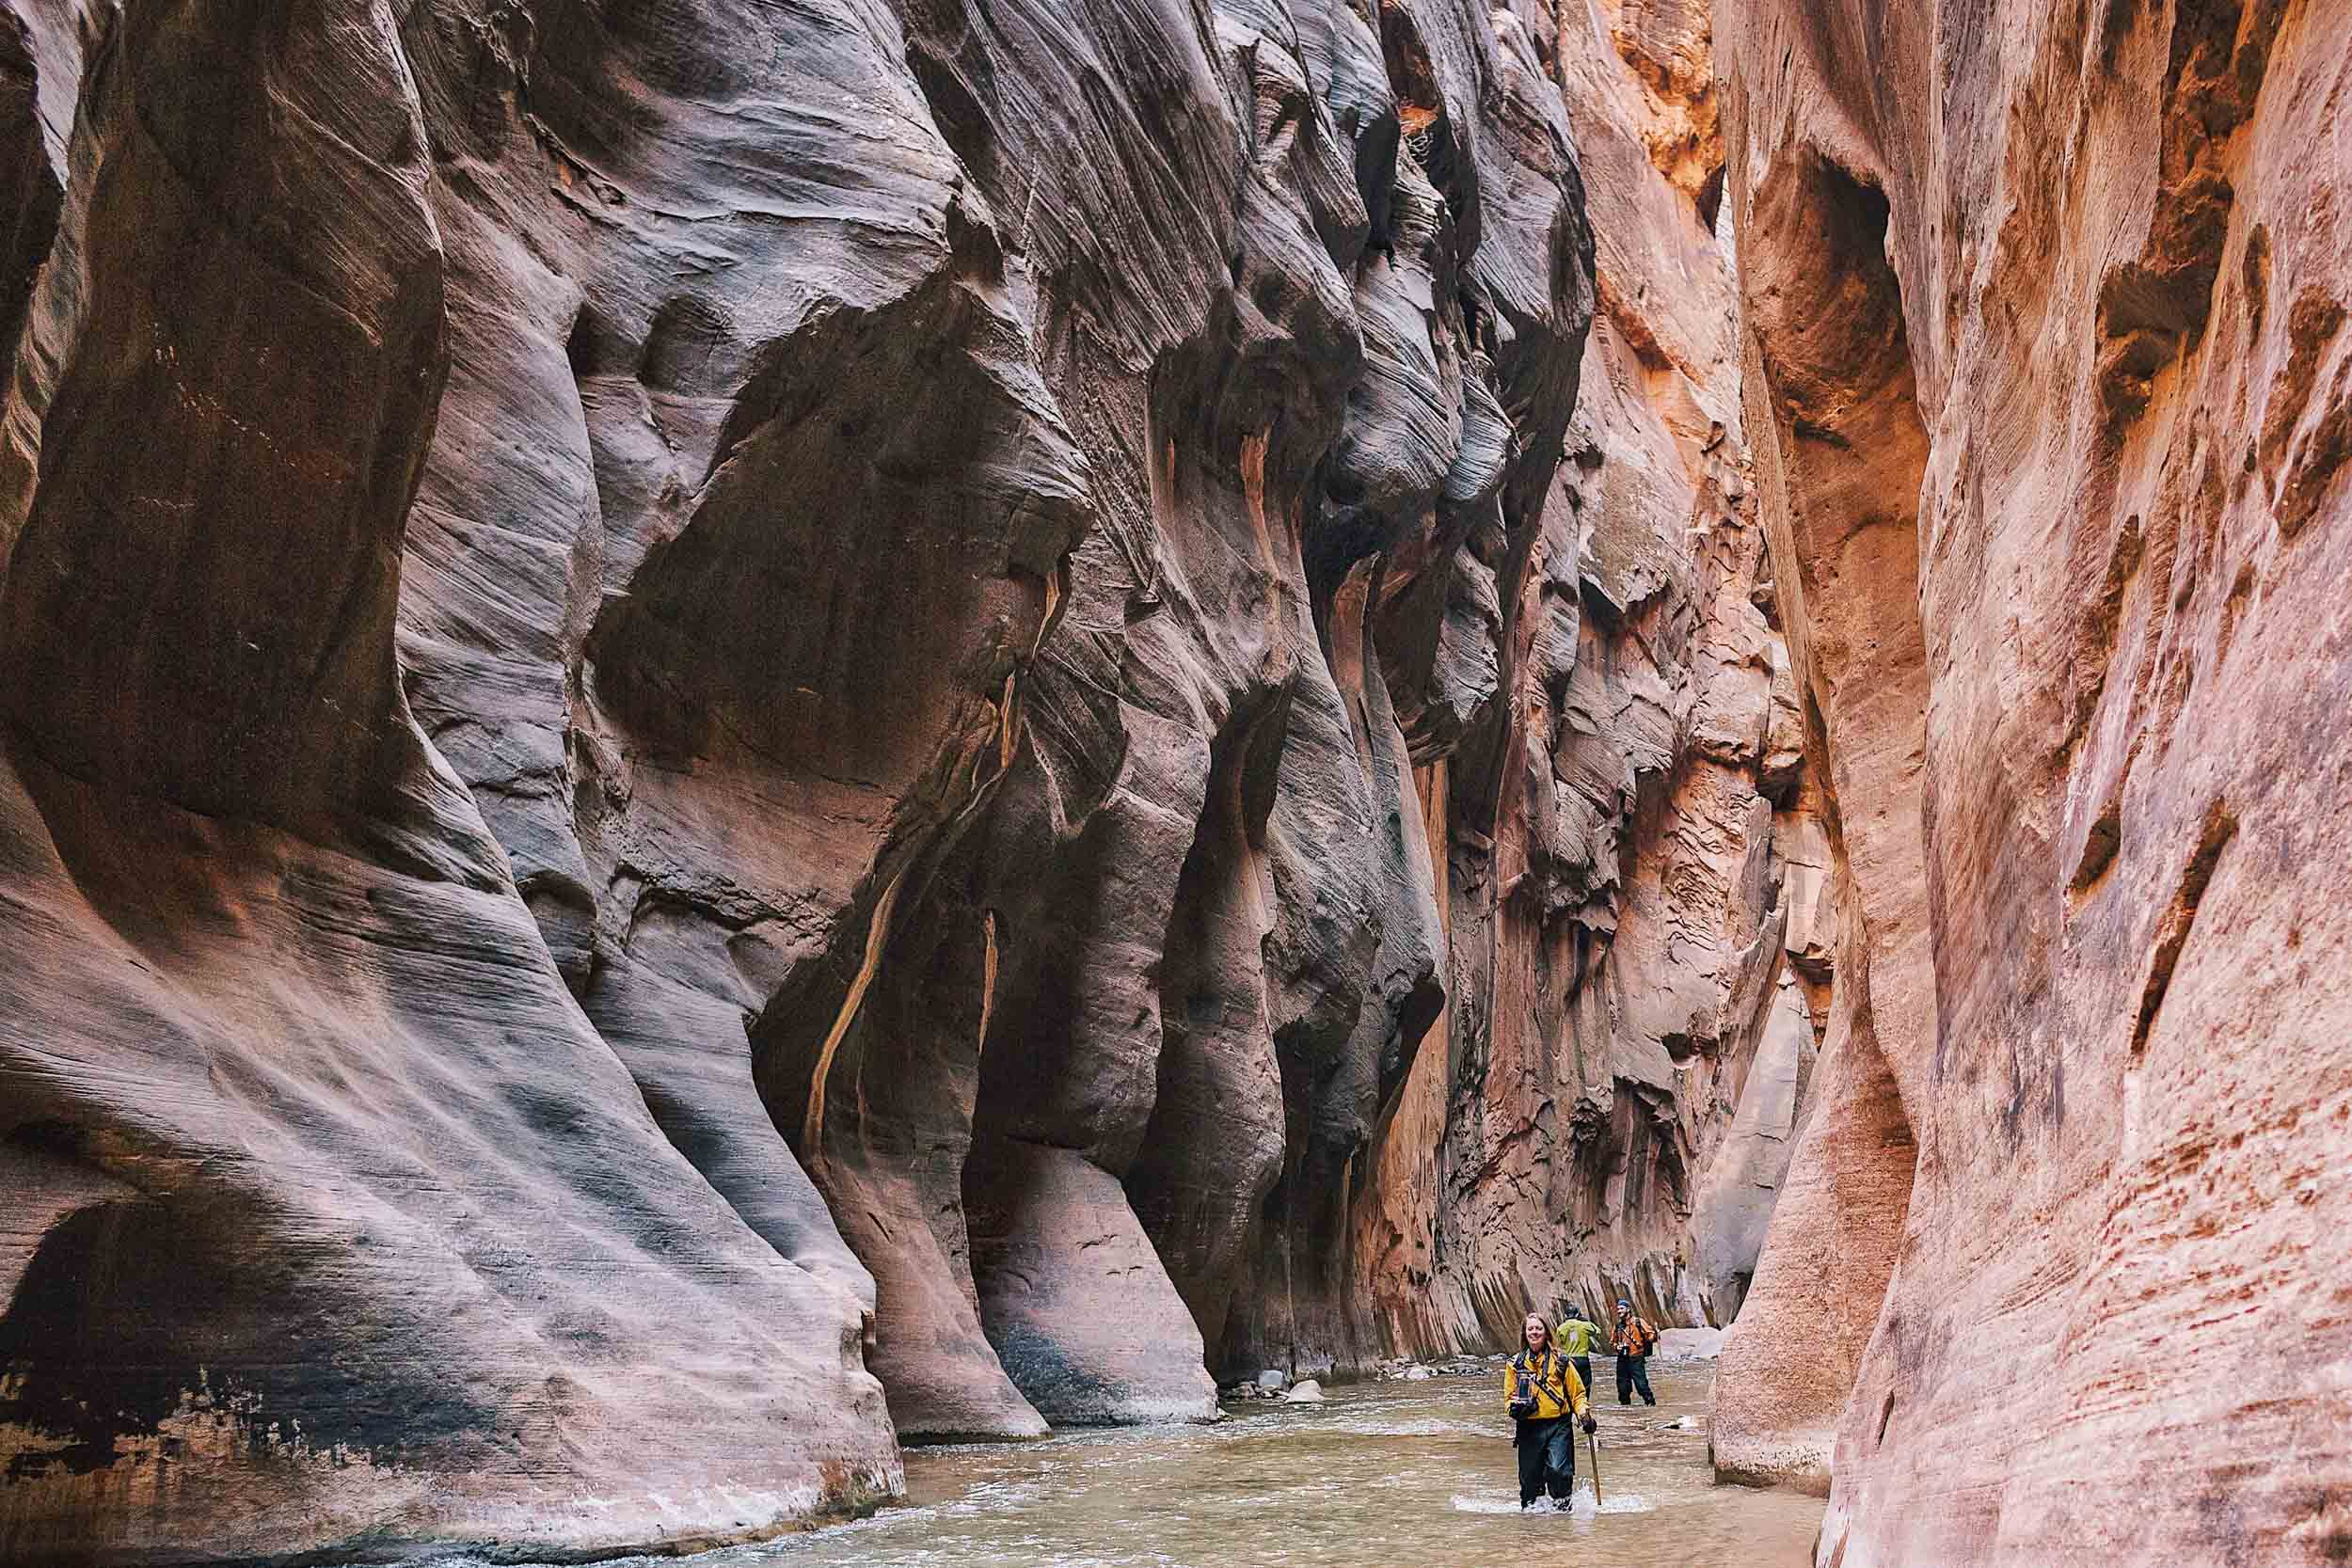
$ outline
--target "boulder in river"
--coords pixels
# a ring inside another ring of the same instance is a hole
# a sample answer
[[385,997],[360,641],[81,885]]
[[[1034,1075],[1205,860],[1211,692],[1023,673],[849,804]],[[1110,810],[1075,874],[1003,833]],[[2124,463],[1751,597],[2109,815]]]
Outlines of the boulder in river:
[[1695,1327],[1665,1329],[1661,1333],[1655,1354],[1657,1359],[1664,1361],[1713,1360],[1720,1353],[1725,1330],[1709,1326]]

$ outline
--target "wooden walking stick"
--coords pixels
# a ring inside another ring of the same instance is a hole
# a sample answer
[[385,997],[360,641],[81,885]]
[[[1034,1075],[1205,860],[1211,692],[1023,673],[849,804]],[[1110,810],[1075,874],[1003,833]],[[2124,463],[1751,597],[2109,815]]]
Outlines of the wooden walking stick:
[[1597,1512],[1599,1508],[1602,1498],[1600,1479],[1598,1472],[1597,1433],[1587,1433],[1588,1451],[1592,1471]]

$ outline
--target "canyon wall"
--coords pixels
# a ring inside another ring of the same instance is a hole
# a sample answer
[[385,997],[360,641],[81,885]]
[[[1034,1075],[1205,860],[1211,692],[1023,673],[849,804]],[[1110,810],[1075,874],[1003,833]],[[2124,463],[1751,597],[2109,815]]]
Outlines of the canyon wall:
[[2351,1553],[2352,1053],[2345,1048],[2347,686],[2352,632],[2341,582],[2352,538],[2352,335],[2345,335],[2347,7],[2282,1],[1936,5],[1726,3],[1717,8],[1748,420],[1784,626],[1821,795],[1837,924],[1833,992],[1805,1126],[1746,1309],[1724,1346],[1712,1440],[1719,1470],[1827,1487],[1821,1564],[2340,1563]]
[[1705,6],[1564,2],[1537,17],[1582,163],[1598,258],[1597,305],[1562,477],[1503,586],[1502,687],[1509,694],[1447,753],[1415,752],[1450,946],[1446,1005],[1369,1155],[1351,1231],[1365,1345],[1423,1354],[1508,1343],[1530,1307],[1603,1314],[1622,1295],[1664,1323],[1728,1323],[1746,1291],[1807,1097],[1835,918],[1823,902],[1826,854],[1751,483],[1741,433],[1731,253],[1717,230],[1723,166]]

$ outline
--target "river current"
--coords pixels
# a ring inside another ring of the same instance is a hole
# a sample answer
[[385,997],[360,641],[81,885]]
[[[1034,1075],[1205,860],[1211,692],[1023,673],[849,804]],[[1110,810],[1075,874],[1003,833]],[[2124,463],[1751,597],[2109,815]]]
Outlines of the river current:
[[1601,1502],[1594,1506],[1588,1452],[1580,1437],[1578,1489],[1571,1511],[1519,1513],[1512,1448],[1494,1374],[1334,1386],[1324,1404],[1236,1403],[1221,1423],[1080,1431],[1025,1446],[978,1445],[910,1449],[906,1457],[908,1497],[867,1519],[763,1544],[679,1559],[628,1560],[670,1568],[1514,1568],[1520,1563],[1572,1563],[1584,1568],[1798,1568],[1808,1561],[1823,1504],[1803,1496],[1710,1484],[1704,1430],[1712,1363],[1655,1366],[1659,1407],[1615,1405],[1611,1362],[1598,1359]]

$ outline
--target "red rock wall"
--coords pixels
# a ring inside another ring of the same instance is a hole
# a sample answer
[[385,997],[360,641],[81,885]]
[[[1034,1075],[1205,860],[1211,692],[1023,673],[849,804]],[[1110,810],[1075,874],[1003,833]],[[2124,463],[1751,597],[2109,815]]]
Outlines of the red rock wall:
[[[522,611],[566,582],[564,547],[527,549],[531,527],[593,498],[585,459],[564,467],[580,408],[561,348],[580,290],[548,278],[520,227],[468,227],[503,195],[472,135],[533,135],[488,57],[445,71],[453,36],[492,55],[514,41],[445,14],[356,4],[10,12],[20,293],[9,325],[0,768],[0,1110],[9,1196],[0,1335],[0,1555],[20,1563],[119,1560],[190,1550],[245,1559],[348,1542],[510,1540],[532,1548],[705,1540],[873,1499],[899,1483],[882,1388],[857,1354],[864,1273],[843,1248],[778,1245],[677,1156],[613,1045],[584,1016],[516,885],[543,880],[524,835],[511,858],[450,760],[497,755],[518,800],[539,775],[541,691],[515,679],[458,734],[430,691],[405,689],[431,659],[398,646],[406,594],[435,586],[403,559],[452,534],[512,539],[516,572],[440,608],[500,643],[514,672],[543,632]],[[525,427],[485,418],[484,356],[512,352],[521,368],[500,394],[539,404]],[[451,483],[451,452],[472,451],[474,483]],[[903,182],[911,211],[946,191]],[[480,298],[493,259],[510,289]]]
[[1535,19],[1581,158],[1597,242],[1599,310],[1587,346],[1570,455],[1525,552],[1508,565],[1502,702],[1448,756],[1421,752],[1425,832],[1447,858],[1440,887],[1451,952],[1447,1002],[1357,1187],[1354,1239],[1366,1354],[1484,1348],[1511,1340],[1523,1311],[1568,1304],[1597,1313],[1623,1293],[1665,1323],[1729,1322],[1747,1290],[1806,1096],[1818,1034],[1795,959],[1827,980],[1816,876],[1800,863],[1821,861],[1814,793],[1803,787],[1801,722],[1741,438],[1730,252],[1713,230],[1721,182],[1707,15],[1703,6],[1564,5]]
[[1921,4],[1719,6],[1749,415],[1784,618],[1831,804],[1828,839],[1845,920],[1816,1105],[1747,1307],[1725,1347],[1713,1436],[1719,1467],[1827,1485],[1821,1563],[2338,1562],[2352,1546],[2352,1372],[2344,1359],[2352,1079],[2333,968],[2352,938],[2342,916],[2344,612],[2333,554],[2346,540],[2344,156],[2344,7],[2257,0],[2246,4],[1990,5],[1963,17]]

